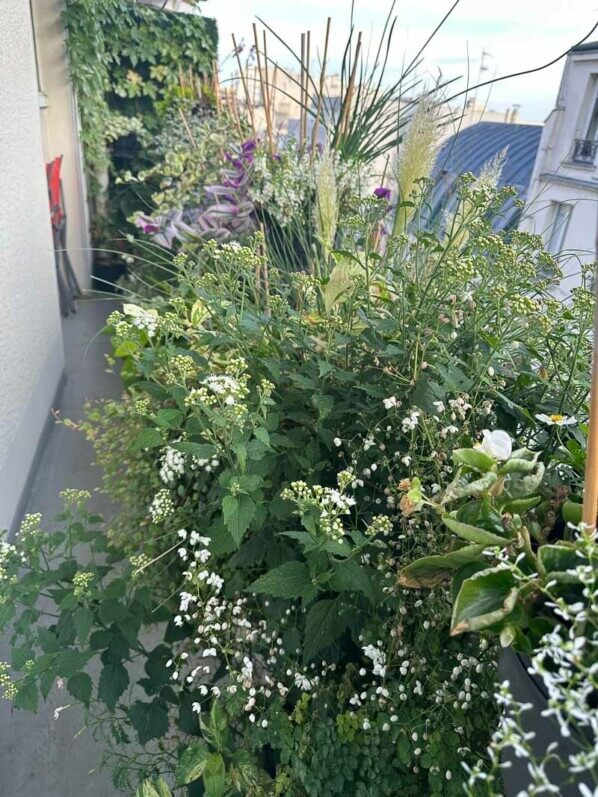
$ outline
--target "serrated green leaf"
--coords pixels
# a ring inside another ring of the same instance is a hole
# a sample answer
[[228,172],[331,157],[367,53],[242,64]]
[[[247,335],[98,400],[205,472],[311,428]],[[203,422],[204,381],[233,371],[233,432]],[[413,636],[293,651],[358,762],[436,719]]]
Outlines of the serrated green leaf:
[[337,565],[329,583],[330,588],[338,592],[362,592],[371,602],[375,602],[375,591],[372,581],[365,568],[358,563],[355,559],[349,559]]
[[137,733],[142,746],[152,739],[163,737],[168,731],[169,726],[168,717],[168,713],[163,703],[158,700],[154,700],[149,703],[137,701],[128,709],[127,713],[131,722]]
[[110,709],[114,709],[121,695],[123,694],[129,683],[129,676],[125,667],[119,662],[110,662],[103,667],[100,677],[98,687],[98,700],[105,703]]
[[196,457],[199,459],[210,459],[217,455],[216,449],[212,444],[186,441],[184,442],[172,443],[172,448],[183,453]]
[[224,522],[238,548],[256,512],[256,505],[250,496],[242,494],[237,496],[227,495],[223,500],[222,506]]
[[257,427],[254,431],[255,438],[268,448],[270,447],[270,436],[268,430],[264,427]]
[[94,621],[94,615],[92,611],[86,607],[80,607],[73,613],[73,620],[78,640],[83,643],[86,641]]
[[338,599],[323,599],[314,604],[307,614],[303,658],[305,663],[311,661],[319,652],[335,642],[341,636],[348,626],[348,616],[346,612],[341,611],[342,605]]
[[155,417],[157,425],[166,428],[174,430],[180,427],[184,419],[184,415],[180,410],[172,408],[160,409]]
[[154,448],[163,445],[162,435],[161,435],[160,431],[154,428],[147,427],[141,430],[137,435],[133,443],[133,449],[137,451]]
[[12,704],[17,708],[37,713],[39,695],[37,686],[33,678],[28,677],[16,684],[18,691]]
[[274,568],[259,578],[245,589],[249,592],[263,593],[282,598],[300,597],[311,585],[309,571],[305,564],[299,561],[288,561]]
[[82,702],[87,705],[90,702],[92,693],[92,682],[90,676],[84,672],[80,672],[67,680],[67,688],[71,695]]

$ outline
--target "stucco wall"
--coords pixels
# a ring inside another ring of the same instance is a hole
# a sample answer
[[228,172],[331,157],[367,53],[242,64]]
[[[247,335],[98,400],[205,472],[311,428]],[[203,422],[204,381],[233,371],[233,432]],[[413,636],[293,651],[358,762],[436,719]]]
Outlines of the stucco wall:
[[63,352],[46,184],[30,13],[28,0],[2,0],[2,23],[0,27],[0,315],[0,527],[8,527],[12,522],[63,370]]
[[598,157],[593,165],[576,164],[571,160],[575,138],[585,138],[589,117],[598,91],[598,51],[583,53],[574,53],[569,56],[565,65],[555,105],[545,124],[531,182],[526,209],[520,225],[521,229],[543,235],[545,241],[549,240],[555,213],[554,202],[566,203],[572,207],[571,215],[564,237],[559,262],[565,275],[558,292],[559,298],[567,299],[571,289],[579,285],[580,262],[593,262],[596,258],[598,226]]
[[78,135],[78,122],[75,102],[70,83],[64,29],[61,19],[62,0],[33,0],[34,27],[43,104],[41,111],[44,156],[47,162],[62,154],[62,179],[67,218],[67,247],[82,289],[90,288],[91,255],[85,187],[81,150]]

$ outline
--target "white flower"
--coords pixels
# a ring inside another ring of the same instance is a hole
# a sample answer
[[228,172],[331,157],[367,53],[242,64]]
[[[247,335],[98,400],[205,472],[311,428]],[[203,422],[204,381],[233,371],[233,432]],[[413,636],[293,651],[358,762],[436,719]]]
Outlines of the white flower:
[[384,399],[383,402],[385,409],[389,410],[394,407],[396,407],[398,403],[396,398],[395,396],[391,396],[391,397]]
[[56,722],[59,718],[62,712],[70,707],[70,703],[69,705],[61,706],[57,707],[54,711],[54,719]]
[[336,447],[340,447],[342,445],[342,441],[339,437],[335,437],[333,441],[333,442]]
[[559,414],[545,415],[547,414],[536,414],[536,419],[550,426],[556,425],[557,426],[569,426],[577,423],[576,418],[571,416],[566,416]]
[[193,702],[192,705],[192,711],[197,714],[201,714],[202,708],[201,709],[201,704],[198,702]]
[[510,437],[507,432],[500,430],[483,430],[483,440],[480,447],[481,451],[499,461],[507,460],[511,456],[512,450],[512,442]]

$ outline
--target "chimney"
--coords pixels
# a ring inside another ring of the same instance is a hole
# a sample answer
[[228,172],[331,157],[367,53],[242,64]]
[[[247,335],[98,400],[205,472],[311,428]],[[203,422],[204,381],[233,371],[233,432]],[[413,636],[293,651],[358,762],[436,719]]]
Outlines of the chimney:
[[511,123],[517,123],[519,118],[519,110],[521,106],[519,104],[515,104],[512,111],[511,116],[511,120],[510,118]]
[[505,123],[509,123],[510,119],[511,109],[512,108],[508,107],[507,108],[505,111],[504,117],[504,121]]

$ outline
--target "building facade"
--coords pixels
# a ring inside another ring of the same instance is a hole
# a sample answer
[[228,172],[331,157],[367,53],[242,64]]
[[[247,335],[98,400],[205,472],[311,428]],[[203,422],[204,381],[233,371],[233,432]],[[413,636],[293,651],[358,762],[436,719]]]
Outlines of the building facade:
[[598,42],[591,42],[572,49],[566,61],[555,107],[546,120],[534,168],[526,206],[520,225],[521,229],[542,235],[548,250],[558,258],[564,273],[558,297],[565,299],[580,282],[581,264],[596,261],[598,240]]

